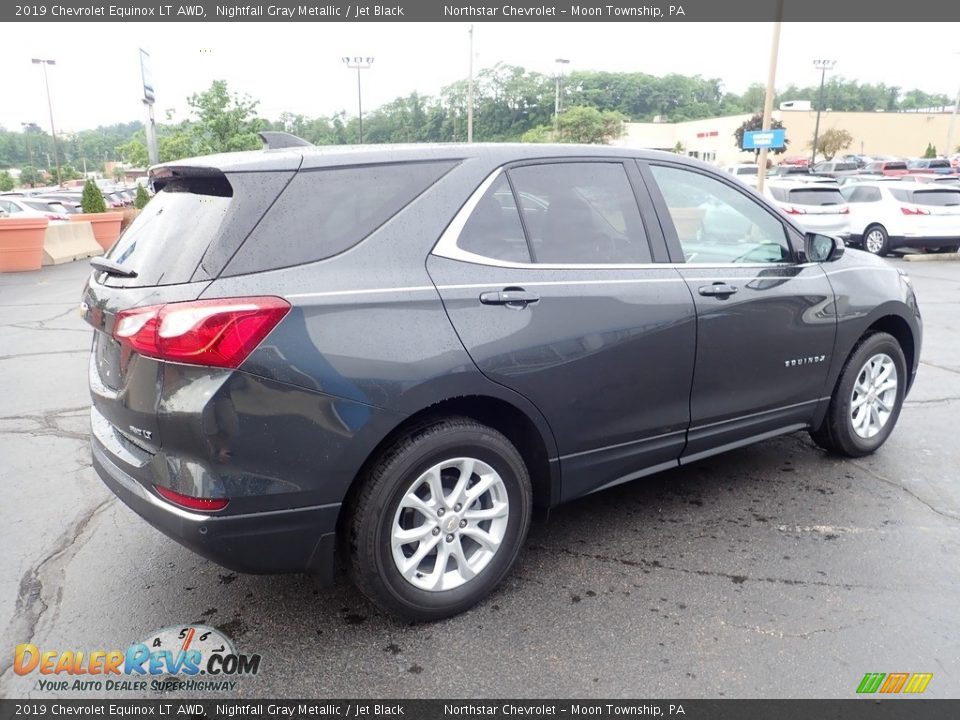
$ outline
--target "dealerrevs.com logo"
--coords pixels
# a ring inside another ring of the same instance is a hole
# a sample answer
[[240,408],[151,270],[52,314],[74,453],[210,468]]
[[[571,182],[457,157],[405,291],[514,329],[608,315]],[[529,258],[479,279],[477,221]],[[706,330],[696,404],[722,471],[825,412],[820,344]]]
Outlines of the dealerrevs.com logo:
[[124,650],[71,650],[41,649],[32,644],[22,644],[15,647],[14,670],[20,676],[39,675],[35,690],[52,691],[141,692],[148,690],[159,691],[231,691],[236,689],[239,678],[256,675],[260,670],[261,654],[238,654],[231,639],[216,629],[202,624],[163,628]]

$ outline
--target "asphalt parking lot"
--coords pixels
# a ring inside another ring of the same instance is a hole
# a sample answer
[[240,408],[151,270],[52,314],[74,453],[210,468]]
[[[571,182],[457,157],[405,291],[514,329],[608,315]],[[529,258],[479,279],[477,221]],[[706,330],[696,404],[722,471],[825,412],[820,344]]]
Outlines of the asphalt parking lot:
[[307,576],[240,576],[202,560],[148,526],[106,491],[89,465],[86,364],[91,331],[80,322],[77,306],[87,267],[80,262],[28,274],[0,275],[0,593],[0,697],[52,697],[36,688],[36,676],[18,677],[11,668],[14,645],[29,641],[44,649],[121,649],[162,627],[197,621],[216,626],[235,639],[239,650],[264,656],[260,674],[240,682],[239,697],[518,697],[852,697],[865,672],[932,672],[926,697],[960,697],[960,446],[956,416],[960,405],[960,262],[904,263],[914,279],[926,326],[919,377],[891,440],[874,456],[850,462],[825,456],[804,434],[786,436],[608,491],[555,510],[547,521],[537,521],[516,570],[489,600],[459,617],[428,625],[409,625],[380,614],[345,582],[320,590]]

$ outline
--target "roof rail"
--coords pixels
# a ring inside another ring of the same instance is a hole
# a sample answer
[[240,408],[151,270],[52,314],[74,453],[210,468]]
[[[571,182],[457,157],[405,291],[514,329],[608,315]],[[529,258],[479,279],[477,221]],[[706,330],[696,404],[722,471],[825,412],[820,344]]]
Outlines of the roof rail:
[[262,131],[258,133],[264,144],[264,149],[275,149],[297,147],[313,147],[312,143],[289,133],[277,131]]

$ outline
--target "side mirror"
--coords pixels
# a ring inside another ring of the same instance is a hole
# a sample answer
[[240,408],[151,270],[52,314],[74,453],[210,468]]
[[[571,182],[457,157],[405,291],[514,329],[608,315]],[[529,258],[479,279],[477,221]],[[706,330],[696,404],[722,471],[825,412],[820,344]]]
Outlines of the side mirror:
[[808,262],[829,262],[837,260],[843,255],[845,248],[845,244],[841,238],[837,237],[814,233],[807,233],[805,237],[805,249]]

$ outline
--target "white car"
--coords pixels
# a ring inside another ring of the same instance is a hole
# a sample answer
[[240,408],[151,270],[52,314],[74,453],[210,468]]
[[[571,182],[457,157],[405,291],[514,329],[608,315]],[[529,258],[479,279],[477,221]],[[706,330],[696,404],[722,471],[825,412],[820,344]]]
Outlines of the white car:
[[751,187],[756,188],[757,184],[758,166],[754,164],[735,164],[722,167],[724,171],[734,175],[737,179]]
[[838,183],[834,179],[810,177],[802,179],[769,179],[765,182],[763,194],[800,225],[805,231],[841,237],[845,239],[849,236],[848,224],[850,209]]
[[937,183],[898,182],[866,182],[842,187],[841,192],[849,204],[850,242],[859,243],[869,252],[882,256],[897,248],[920,248],[944,252],[956,252],[960,246],[960,187]]
[[33,217],[45,217],[52,223],[69,221],[69,212],[59,201],[7,195],[0,197],[0,208],[8,213],[10,217],[24,218]]

